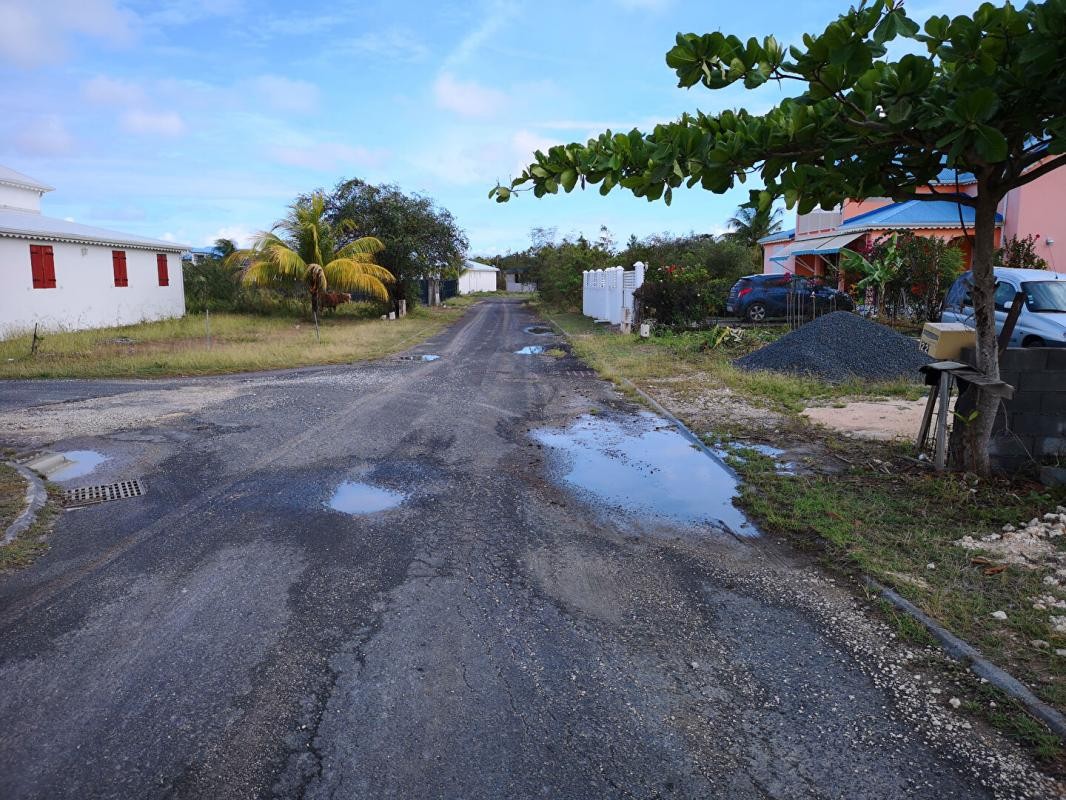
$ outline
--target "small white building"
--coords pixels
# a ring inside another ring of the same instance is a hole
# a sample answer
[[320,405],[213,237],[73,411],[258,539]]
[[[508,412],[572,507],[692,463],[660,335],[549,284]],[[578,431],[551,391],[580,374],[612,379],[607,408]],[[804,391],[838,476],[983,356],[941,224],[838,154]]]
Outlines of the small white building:
[[73,330],[114,326],[181,316],[186,312],[180,254],[189,247],[179,244],[101,229],[41,215],[41,197],[52,188],[16,171],[0,166],[0,338],[32,329],[36,323],[44,330]]
[[466,260],[463,269],[460,273],[458,281],[458,294],[463,295],[478,292],[497,292],[497,274],[499,270],[494,266],[471,260]]

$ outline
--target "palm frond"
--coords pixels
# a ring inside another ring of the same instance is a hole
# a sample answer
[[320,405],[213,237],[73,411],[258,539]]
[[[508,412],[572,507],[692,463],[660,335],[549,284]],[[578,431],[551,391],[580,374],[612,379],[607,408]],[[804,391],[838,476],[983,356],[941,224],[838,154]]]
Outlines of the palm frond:
[[366,295],[383,301],[388,299],[388,290],[386,284],[395,280],[389,271],[375,264],[356,262],[349,259],[337,259],[324,266],[328,282],[335,288]]
[[335,253],[335,258],[351,258],[355,256],[372,256],[385,250],[384,244],[377,237],[368,236],[359,238],[343,247]]

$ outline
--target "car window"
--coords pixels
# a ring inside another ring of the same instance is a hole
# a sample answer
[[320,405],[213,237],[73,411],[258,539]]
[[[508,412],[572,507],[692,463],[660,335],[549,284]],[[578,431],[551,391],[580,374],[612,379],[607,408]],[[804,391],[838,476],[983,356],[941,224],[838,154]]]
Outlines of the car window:
[[1011,283],[1001,282],[996,284],[994,296],[994,303],[997,310],[1007,310],[1011,305],[1016,292],[1015,288]]
[[1039,281],[1022,283],[1022,289],[1026,294],[1026,305],[1029,311],[1041,313],[1066,313],[1066,281]]

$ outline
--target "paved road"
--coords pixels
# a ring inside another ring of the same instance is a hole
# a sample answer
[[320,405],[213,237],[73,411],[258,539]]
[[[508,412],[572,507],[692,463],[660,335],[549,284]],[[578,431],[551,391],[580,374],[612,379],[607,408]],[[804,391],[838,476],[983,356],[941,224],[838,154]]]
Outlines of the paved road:
[[[568,464],[528,434],[536,429],[565,427],[588,410],[625,425],[635,410],[571,358],[514,355],[520,346],[554,340],[524,331],[536,319],[515,302],[490,301],[477,306],[455,327],[413,351],[442,357],[218,379],[156,382],[30,382],[0,385],[0,434],[21,448],[96,449],[110,458],[82,483],[141,476],[149,488],[147,496],[66,513],[58,520],[50,551],[32,567],[0,578],[0,798],[604,798],[973,798],[1048,794],[1023,758],[989,735],[972,731],[923,685],[915,654],[891,642],[850,596],[760,538],[742,540],[712,528],[630,517],[562,484]],[[324,506],[334,487],[348,479],[407,494],[406,503],[368,516],[341,514]]]

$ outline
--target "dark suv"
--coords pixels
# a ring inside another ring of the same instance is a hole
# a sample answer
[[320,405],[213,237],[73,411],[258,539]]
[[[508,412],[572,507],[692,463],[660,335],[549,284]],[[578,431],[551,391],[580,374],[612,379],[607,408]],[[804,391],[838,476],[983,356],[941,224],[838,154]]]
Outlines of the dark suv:
[[755,322],[763,321],[769,317],[786,316],[791,301],[794,311],[804,314],[820,314],[842,310],[850,311],[854,309],[854,303],[848,295],[824,285],[817,279],[810,280],[788,274],[760,274],[743,277],[731,288],[726,305],[726,313]]

